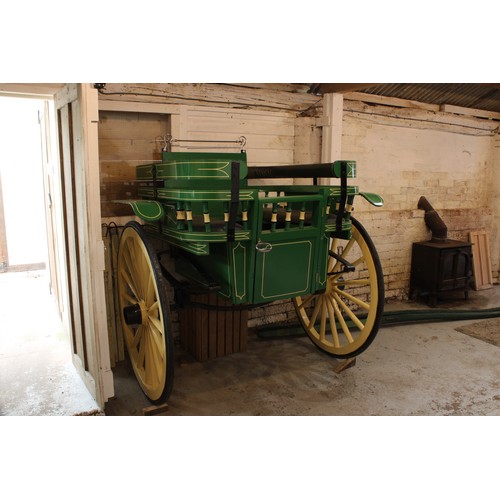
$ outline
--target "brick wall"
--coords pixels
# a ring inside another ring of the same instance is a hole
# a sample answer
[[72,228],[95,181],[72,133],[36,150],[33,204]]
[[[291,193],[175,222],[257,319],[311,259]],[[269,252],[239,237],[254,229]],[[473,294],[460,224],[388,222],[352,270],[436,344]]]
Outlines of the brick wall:
[[[494,143],[498,141],[493,134],[491,121],[469,117],[463,119],[454,115],[409,109],[401,110],[384,106],[369,106],[347,101],[344,105],[342,156],[347,159],[355,159],[358,164],[358,176],[356,181],[362,191],[371,191],[379,194],[386,200],[383,209],[376,209],[359,199],[354,214],[367,228],[379,252],[385,276],[387,300],[404,300],[408,298],[412,242],[430,239],[430,233],[425,224],[422,211],[416,208],[420,196],[426,197],[447,225],[449,238],[466,241],[471,230],[487,230],[494,245],[498,248],[496,220],[500,214],[493,201],[499,198],[500,176],[494,177],[494,164],[499,168],[498,151],[494,157]],[[493,262],[494,276],[498,278],[498,259]],[[496,179],[496,190],[491,187]]]

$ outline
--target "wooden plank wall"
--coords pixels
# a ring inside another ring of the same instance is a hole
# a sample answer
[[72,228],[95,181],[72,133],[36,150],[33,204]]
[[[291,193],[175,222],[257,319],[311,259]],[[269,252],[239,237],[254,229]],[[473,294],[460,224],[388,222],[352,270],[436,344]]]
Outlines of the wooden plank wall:
[[[236,140],[243,135],[246,139],[246,148],[249,165],[268,165],[292,163],[294,154],[294,117],[284,113],[270,113],[265,111],[251,110],[228,110],[221,108],[188,107],[187,111],[185,132],[186,139],[207,140]],[[209,150],[210,146],[215,149],[217,145],[204,144],[196,147],[190,146],[190,150],[197,151]],[[237,144],[233,150],[238,151]]]
[[135,166],[161,160],[162,137],[170,133],[170,115],[155,113],[100,111],[99,116],[99,145],[101,188],[101,209],[102,217],[111,217],[123,215],[133,215],[128,205],[118,205],[112,200],[131,199],[138,197],[135,184]]

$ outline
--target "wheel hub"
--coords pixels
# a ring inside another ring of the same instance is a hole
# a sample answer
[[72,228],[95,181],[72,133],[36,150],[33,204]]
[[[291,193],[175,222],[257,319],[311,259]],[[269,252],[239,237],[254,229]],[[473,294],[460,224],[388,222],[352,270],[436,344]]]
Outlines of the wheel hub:
[[124,308],[123,311],[124,318],[127,325],[132,326],[140,325],[144,323],[146,315],[146,310],[145,305],[143,301],[141,302]]

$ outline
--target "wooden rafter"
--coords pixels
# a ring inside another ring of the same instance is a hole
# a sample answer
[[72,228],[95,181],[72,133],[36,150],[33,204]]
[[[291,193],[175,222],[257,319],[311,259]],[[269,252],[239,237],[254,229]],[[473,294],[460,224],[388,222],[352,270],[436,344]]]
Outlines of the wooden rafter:
[[364,90],[379,84],[373,83],[322,83],[318,84],[313,84],[313,88],[314,88],[322,94],[329,93],[344,93]]

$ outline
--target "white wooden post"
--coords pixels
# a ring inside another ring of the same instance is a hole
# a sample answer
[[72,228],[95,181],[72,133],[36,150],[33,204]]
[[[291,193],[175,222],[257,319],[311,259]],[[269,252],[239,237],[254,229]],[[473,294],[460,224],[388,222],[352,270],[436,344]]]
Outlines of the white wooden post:
[[[321,161],[325,163],[342,159],[341,155],[342,133],[343,105],[343,94],[329,93],[323,96],[323,110],[322,133],[322,144]],[[328,185],[333,184],[333,179],[324,179],[322,183]]]
[[493,152],[493,178],[492,201],[493,213],[491,233],[492,235],[492,246],[491,253],[492,257],[493,274],[497,276],[496,283],[500,282],[500,135],[497,134],[492,142]]

